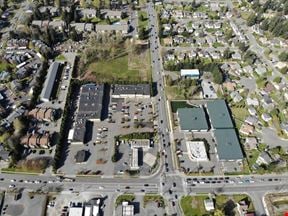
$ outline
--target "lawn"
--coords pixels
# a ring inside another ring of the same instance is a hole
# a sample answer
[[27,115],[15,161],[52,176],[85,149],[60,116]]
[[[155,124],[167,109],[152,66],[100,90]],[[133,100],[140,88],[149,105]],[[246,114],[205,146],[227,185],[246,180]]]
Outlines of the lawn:
[[122,204],[122,202],[128,201],[126,202],[131,202],[135,199],[135,195],[133,194],[124,194],[119,196],[118,196],[116,200],[116,207]]
[[204,206],[204,200],[208,197],[206,196],[193,196],[195,197],[190,196],[186,196],[182,198],[180,202],[181,207],[185,216],[201,216],[207,213]]
[[246,151],[248,157],[247,158],[249,165],[250,168],[252,168],[252,167],[255,163],[257,159],[260,154],[260,152],[256,149],[254,149],[250,151]]
[[249,114],[248,110],[244,107],[244,108],[237,107],[233,106],[235,107],[231,107],[231,109],[233,116],[235,120],[236,126],[239,130],[241,126],[244,122],[246,118]]
[[0,71],[8,70],[7,69],[7,67],[9,67],[13,68],[14,66],[10,64],[0,60]]
[[161,207],[164,207],[165,205],[164,199],[161,195],[155,194],[147,194],[149,195],[145,195],[143,199],[144,201],[144,207],[145,207],[147,203],[151,202],[155,202],[160,203]]

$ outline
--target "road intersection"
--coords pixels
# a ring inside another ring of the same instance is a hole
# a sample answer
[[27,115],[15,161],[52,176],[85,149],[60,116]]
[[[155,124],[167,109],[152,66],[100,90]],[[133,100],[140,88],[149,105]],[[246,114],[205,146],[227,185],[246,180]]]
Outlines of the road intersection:
[[172,215],[183,215],[178,201],[183,195],[194,195],[198,193],[210,193],[215,194],[224,193],[228,194],[235,193],[246,193],[250,195],[252,199],[258,216],[267,214],[262,201],[263,196],[267,192],[276,192],[287,191],[288,183],[288,175],[267,175],[263,176],[259,175],[247,176],[210,176],[192,177],[186,176],[178,171],[176,161],[174,157],[174,141],[167,111],[167,101],[164,90],[165,82],[164,72],[162,66],[162,61],[160,51],[160,44],[158,36],[158,32],[157,15],[153,3],[147,3],[147,11],[149,20],[148,27],[150,32],[149,41],[150,46],[153,76],[153,84],[157,85],[157,93],[153,98],[158,116],[158,127],[159,143],[161,151],[165,153],[160,157],[160,166],[156,173],[148,177],[131,178],[107,176],[97,177],[93,176],[73,177],[74,181],[66,181],[56,176],[46,175],[39,175],[7,174],[4,173],[0,174],[0,188],[8,188],[10,184],[18,188],[26,188],[31,190],[56,191],[85,192],[85,191],[94,192],[112,195],[123,193],[133,193],[137,194],[154,193],[161,194],[168,202],[168,213]]

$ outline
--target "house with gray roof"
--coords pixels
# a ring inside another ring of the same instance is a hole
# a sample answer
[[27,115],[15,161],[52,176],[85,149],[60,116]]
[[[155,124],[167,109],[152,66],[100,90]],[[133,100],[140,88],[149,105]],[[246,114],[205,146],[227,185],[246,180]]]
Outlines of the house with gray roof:
[[197,107],[193,108],[181,108],[177,109],[177,114],[181,131],[186,131],[186,132],[190,131],[195,132],[201,132],[208,131],[209,127],[207,122],[205,113],[203,108],[202,107],[196,108]]

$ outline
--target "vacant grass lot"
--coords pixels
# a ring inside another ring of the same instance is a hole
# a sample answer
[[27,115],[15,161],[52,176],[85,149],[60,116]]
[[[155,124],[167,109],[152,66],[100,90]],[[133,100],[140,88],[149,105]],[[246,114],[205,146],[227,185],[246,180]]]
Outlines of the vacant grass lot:
[[190,196],[186,196],[182,198],[180,202],[181,207],[185,216],[201,216],[206,214],[207,213],[204,206],[204,200],[208,197],[206,196],[193,196],[195,197]]
[[149,82],[151,75],[150,61],[149,48],[146,51],[138,55],[135,55],[128,53],[122,55],[113,59],[109,59],[105,61],[100,61],[92,63],[88,66],[86,76],[87,80],[93,80],[99,82],[105,82],[110,83],[121,82],[134,83],[145,82]]

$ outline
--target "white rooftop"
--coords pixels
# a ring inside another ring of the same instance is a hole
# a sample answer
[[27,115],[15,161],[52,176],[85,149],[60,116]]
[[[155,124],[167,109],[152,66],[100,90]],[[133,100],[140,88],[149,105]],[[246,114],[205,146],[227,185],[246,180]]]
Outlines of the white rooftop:
[[208,161],[207,153],[206,150],[205,145],[203,141],[186,141],[186,144],[188,153],[190,160],[195,161]]
[[151,167],[155,164],[156,158],[156,156],[155,156],[148,152],[148,153],[145,154],[143,159],[144,163],[145,163],[149,166]]

